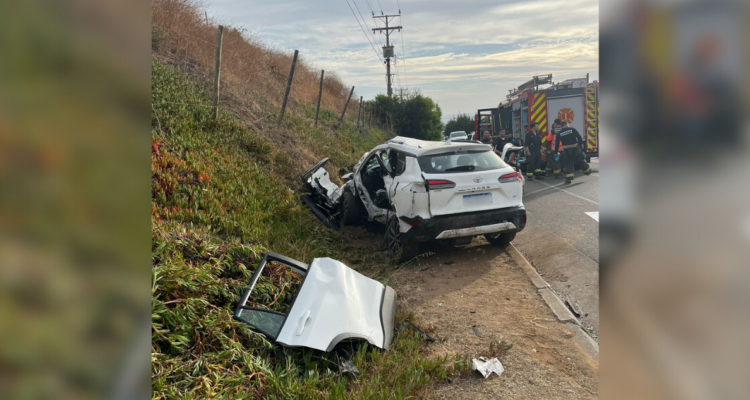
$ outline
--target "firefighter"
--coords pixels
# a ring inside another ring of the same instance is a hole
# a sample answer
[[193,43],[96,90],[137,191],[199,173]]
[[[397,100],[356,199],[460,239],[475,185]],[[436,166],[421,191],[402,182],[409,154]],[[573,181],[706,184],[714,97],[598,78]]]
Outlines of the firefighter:
[[583,140],[579,132],[574,128],[568,126],[567,122],[562,121],[561,125],[561,129],[556,138],[554,147],[556,154],[560,149],[560,144],[563,154],[563,158],[565,170],[565,184],[570,184],[574,176],[575,166],[579,167],[585,175],[591,175],[591,167],[586,163],[582,150]]
[[532,122],[524,140],[525,153],[527,157],[526,175],[528,180],[533,180],[534,176],[538,179],[544,179],[541,168],[541,139],[538,130],[538,123]]
[[559,154],[555,154],[555,150],[560,150],[552,148],[561,129],[561,119],[554,119],[552,130],[548,133],[546,143],[545,141],[544,149],[547,161],[545,171],[547,176],[554,174],[555,178],[558,179],[562,177],[561,170],[561,163]]

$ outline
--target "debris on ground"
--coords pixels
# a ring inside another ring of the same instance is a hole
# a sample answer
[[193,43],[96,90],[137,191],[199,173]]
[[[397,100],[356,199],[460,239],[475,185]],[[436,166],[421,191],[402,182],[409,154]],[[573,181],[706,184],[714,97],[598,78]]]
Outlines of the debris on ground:
[[489,360],[485,357],[479,357],[479,359],[472,359],[472,371],[478,371],[482,374],[485,379],[489,377],[494,371],[500,377],[504,371],[504,368],[500,361],[496,358],[489,359]]
[[360,373],[354,364],[351,360],[350,354],[345,350],[341,348],[336,348],[335,352],[337,359],[339,370],[342,376],[346,376],[359,377]]
[[397,324],[394,328],[394,332],[397,333],[404,327],[409,327],[419,336],[424,339],[428,342],[432,343],[436,340],[430,336],[410,322],[408,321],[404,321]]
[[565,304],[570,311],[574,314],[576,318],[580,318],[583,313],[580,307],[577,303],[574,305],[566,295]]
[[477,328],[476,326],[472,326],[472,328],[474,332],[477,337],[482,338],[482,334],[480,332]]

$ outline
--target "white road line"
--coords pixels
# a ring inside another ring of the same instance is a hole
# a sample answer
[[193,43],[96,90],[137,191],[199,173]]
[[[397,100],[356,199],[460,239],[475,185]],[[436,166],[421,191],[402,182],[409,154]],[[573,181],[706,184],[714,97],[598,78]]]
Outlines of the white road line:
[[599,203],[571,192],[564,189],[559,188],[555,186],[550,185],[540,181],[536,181],[536,182],[554,189],[561,191],[578,198],[589,202],[593,204],[599,205]]
[[549,186],[548,188],[539,189],[532,192],[527,193],[523,193],[523,196],[526,196],[540,192],[550,190]]
[[589,216],[598,222],[599,222],[599,212],[585,212],[585,214]]

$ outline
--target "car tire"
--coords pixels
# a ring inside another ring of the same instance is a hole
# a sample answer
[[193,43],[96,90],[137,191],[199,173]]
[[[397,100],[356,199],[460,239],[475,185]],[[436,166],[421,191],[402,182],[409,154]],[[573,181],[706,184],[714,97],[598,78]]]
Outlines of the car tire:
[[390,257],[399,261],[400,262],[408,261],[418,256],[419,254],[419,243],[402,243],[400,239],[400,226],[398,217],[394,213],[388,220],[384,237],[384,243]]
[[360,220],[360,211],[359,200],[350,190],[346,190],[343,195],[341,217],[343,225],[357,225]]
[[497,246],[503,246],[508,244],[516,237],[516,232],[511,232],[509,233],[485,234],[485,239],[491,244]]

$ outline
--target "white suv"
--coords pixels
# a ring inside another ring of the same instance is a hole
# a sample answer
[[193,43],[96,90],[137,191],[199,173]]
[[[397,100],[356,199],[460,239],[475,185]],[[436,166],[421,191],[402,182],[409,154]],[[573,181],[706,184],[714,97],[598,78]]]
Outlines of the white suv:
[[410,259],[419,254],[419,244],[432,241],[447,241],[455,245],[469,244],[474,236],[484,235],[491,244],[500,245],[508,244],[526,225],[526,212],[522,202],[522,174],[505,163],[488,145],[477,142],[431,142],[396,136],[364,155],[348,174],[342,176],[346,183],[341,188],[330,181],[328,172],[324,168],[327,158],[301,176],[302,180],[310,186],[311,195],[302,197],[315,214],[329,226],[335,227],[333,221],[337,215],[345,225],[357,224],[365,219],[386,224],[385,243],[391,256],[403,260]]
[[454,131],[449,134],[446,141],[464,140],[468,140],[469,138],[468,134],[464,131]]

